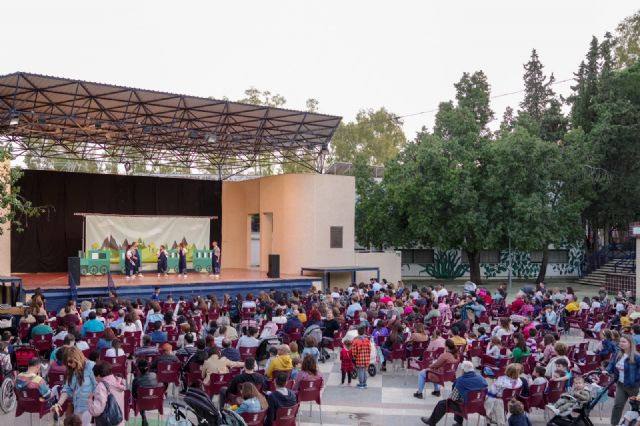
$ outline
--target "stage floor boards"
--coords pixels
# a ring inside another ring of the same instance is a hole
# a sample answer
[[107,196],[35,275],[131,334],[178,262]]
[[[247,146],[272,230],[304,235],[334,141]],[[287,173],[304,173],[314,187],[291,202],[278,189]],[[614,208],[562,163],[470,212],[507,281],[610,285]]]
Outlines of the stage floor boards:
[[[112,278],[116,287],[128,287],[156,285],[160,286],[167,285],[209,283],[219,283],[262,281],[273,281],[308,279],[314,277],[295,275],[283,274],[277,279],[269,279],[265,272],[249,269],[223,269],[219,279],[215,279],[207,274],[194,272],[188,273],[187,278],[178,278],[176,274],[170,274],[166,277],[159,277],[153,271],[143,271],[143,276],[127,280],[125,276],[120,274],[113,274]],[[68,281],[68,276],[66,272],[58,273],[12,273],[12,276],[22,278],[23,286],[26,290],[33,290],[39,287],[43,289],[69,288]],[[81,287],[107,287],[107,276],[81,276]]]

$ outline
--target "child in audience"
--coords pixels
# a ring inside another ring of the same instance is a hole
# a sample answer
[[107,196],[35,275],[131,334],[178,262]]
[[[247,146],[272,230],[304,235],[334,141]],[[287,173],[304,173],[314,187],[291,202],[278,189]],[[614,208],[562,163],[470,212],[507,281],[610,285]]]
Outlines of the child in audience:
[[508,426],[531,426],[531,423],[526,413],[525,413],[523,404],[519,401],[513,398],[509,403],[508,407],[510,415],[508,422]]
[[302,363],[302,359],[299,355],[297,358],[293,358],[292,363],[293,368],[291,372],[290,377],[291,380],[295,380],[301,368]]
[[478,333],[478,340],[481,340],[479,341],[484,342],[490,340],[491,336],[486,333],[486,329],[483,327],[479,327],[477,331]]
[[[563,393],[558,400],[553,404],[547,404],[547,408],[552,411],[555,415],[564,416],[570,415],[575,408],[579,408],[581,404],[590,401],[591,397],[589,390],[586,388],[586,384],[582,376],[578,376],[574,379],[574,383],[571,392]],[[557,370],[558,374],[562,374],[562,370]]]
[[294,341],[293,341],[289,343],[289,347],[291,352],[290,356],[292,360],[294,360],[298,358],[301,358],[299,351],[299,349],[297,343]]
[[320,357],[320,353],[317,347],[317,342],[315,337],[309,334],[304,340],[304,344],[305,346],[302,352],[301,356],[304,360],[305,355],[310,355],[314,357],[317,363]]
[[345,375],[348,379],[348,385],[351,386],[351,373],[354,371],[353,354],[351,350],[352,343],[351,340],[346,340],[340,354],[341,366],[341,385],[344,385],[345,379]]

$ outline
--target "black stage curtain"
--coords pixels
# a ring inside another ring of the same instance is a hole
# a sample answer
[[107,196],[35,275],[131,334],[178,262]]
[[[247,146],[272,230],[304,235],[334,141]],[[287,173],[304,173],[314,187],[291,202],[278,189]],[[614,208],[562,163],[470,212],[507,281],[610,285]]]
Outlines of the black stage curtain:
[[82,249],[82,233],[83,219],[73,213],[85,213],[154,215],[217,216],[218,220],[212,220],[209,239],[221,241],[222,185],[221,181],[197,180],[177,178],[159,178],[143,176],[128,176],[31,170],[26,170],[19,182],[20,194],[37,206],[52,206],[49,212],[38,218],[29,219],[23,233],[11,232],[11,269],[16,272],[61,272],[67,270],[67,257],[74,256]]

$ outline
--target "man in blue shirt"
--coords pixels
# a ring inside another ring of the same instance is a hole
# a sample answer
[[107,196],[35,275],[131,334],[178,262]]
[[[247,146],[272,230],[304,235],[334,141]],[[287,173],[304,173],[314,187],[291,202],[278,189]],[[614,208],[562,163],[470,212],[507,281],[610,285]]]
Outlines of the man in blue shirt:
[[356,312],[360,312],[362,311],[362,307],[359,301],[357,296],[352,297],[352,304],[348,307],[346,312],[346,316],[353,319]]
[[158,321],[154,322],[154,330],[153,332],[149,334],[153,343],[163,343],[167,342],[168,338],[168,334],[167,333],[162,331],[162,323],[161,321]]
[[301,330],[303,326],[302,323],[298,317],[299,312],[296,310],[294,310],[291,317],[289,318],[283,327],[283,332],[288,333],[293,330],[297,328]]
[[81,337],[85,337],[86,332],[101,332],[105,330],[104,323],[96,319],[96,312],[90,312],[88,316],[88,321],[86,321],[82,328],[81,333]]
[[[448,401],[450,407],[455,411],[460,412],[462,409],[462,404],[466,403],[468,398],[468,394],[473,391],[487,390],[487,383],[485,379],[474,371],[474,365],[469,361],[464,361],[462,364],[463,375],[456,379],[453,385],[452,395]],[[434,408],[430,418],[421,417],[421,421],[427,425],[434,426],[439,422],[446,413],[447,407],[447,400],[440,400]],[[462,416],[456,414],[454,417],[455,424],[462,425],[464,420]]]
[[241,357],[238,349],[232,347],[230,339],[224,338],[222,342],[222,346],[223,348],[220,355],[232,361],[241,361]]

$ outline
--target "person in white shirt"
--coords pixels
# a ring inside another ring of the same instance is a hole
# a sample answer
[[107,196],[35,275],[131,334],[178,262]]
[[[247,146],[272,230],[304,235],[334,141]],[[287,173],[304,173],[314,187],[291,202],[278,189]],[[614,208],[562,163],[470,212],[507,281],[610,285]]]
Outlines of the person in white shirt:
[[252,294],[253,293],[248,293],[245,300],[243,301],[242,305],[242,309],[255,309],[256,307],[256,303]]
[[247,333],[239,338],[237,344],[236,348],[238,349],[244,347],[252,348],[259,346],[260,342],[256,337],[258,331],[257,328],[251,326],[247,328]]
[[601,304],[599,298],[600,297],[593,297],[591,300],[591,310],[592,314],[595,310],[595,309],[599,309],[601,308]]
[[112,341],[112,348],[108,349],[105,353],[105,357],[111,357],[124,356],[126,355],[123,349],[121,349],[121,341],[117,338]]
[[382,286],[381,284],[374,279],[373,278],[371,279],[372,283],[372,289],[374,292],[378,292],[381,290]]
[[439,298],[448,296],[448,291],[443,285],[439,284],[437,286],[436,297]]
[[124,321],[118,327],[122,335],[126,332],[134,332],[138,331],[138,329],[136,325],[133,321],[132,315],[130,313],[126,313],[124,317]]
[[276,313],[272,320],[274,323],[280,325],[280,324],[284,325],[287,321],[287,317],[284,315],[283,310],[279,309],[276,309]]
[[579,306],[581,312],[585,310],[587,310],[587,312],[590,308],[590,304],[589,303],[590,299],[588,297],[584,297],[582,303],[581,301]]

